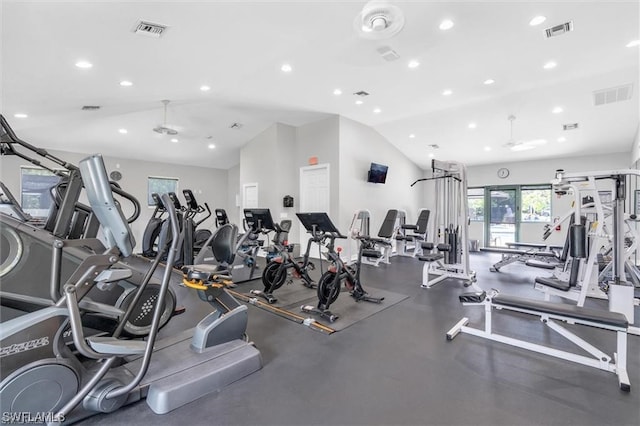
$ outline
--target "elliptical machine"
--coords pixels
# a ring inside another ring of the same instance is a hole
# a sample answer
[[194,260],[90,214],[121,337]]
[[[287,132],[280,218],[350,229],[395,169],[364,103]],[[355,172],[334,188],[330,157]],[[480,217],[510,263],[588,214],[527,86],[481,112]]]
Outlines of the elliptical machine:
[[[106,290],[116,282],[131,275],[131,270],[113,268],[121,258],[131,255],[135,244],[129,227],[112,196],[102,158],[98,155],[81,160],[80,168],[91,206],[102,227],[107,247],[96,239],[55,241],[57,245],[80,244],[91,248],[94,254],[86,258],[64,285],[64,295],[51,306],[13,318],[0,326],[0,345],[2,352],[0,359],[0,410],[8,415],[16,414],[24,422],[26,413],[40,421],[56,423],[77,421],[99,412],[107,413],[145,397],[153,412],[161,414],[183,405],[261,368],[260,354],[252,345],[244,341],[248,309],[236,301],[222,287],[208,286],[205,299],[214,306],[215,310],[199,323],[194,333],[186,332],[186,336],[174,336],[154,349],[163,311],[156,306],[163,306],[169,287],[171,268],[165,268],[156,303],[152,307],[153,317],[147,342],[120,339],[124,326],[159,264],[162,252],[156,257],[138,290],[136,299],[125,312],[120,311],[121,323],[112,335],[84,337],[80,301],[94,287]],[[178,235],[178,219],[169,198],[163,194],[162,201],[169,214],[173,235]],[[63,338],[69,327],[78,356],[65,344]],[[166,255],[172,262],[178,248],[178,240],[174,238]],[[161,360],[155,364],[150,361],[152,356]],[[191,354],[186,358],[183,353],[190,350]],[[60,278],[53,274],[52,281]]]
[[145,228],[142,244],[142,255],[146,257],[155,257],[157,253],[157,248],[156,243],[162,227],[162,223],[167,219],[164,216],[166,212],[159,195],[156,193],[152,193],[151,196],[154,201],[155,207],[151,217]]
[[[208,229],[202,229],[198,230],[197,227],[210,217],[212,213],[207,203],[204,203],[204,207],[198,204],[192,191],[188,189],[184,189],[183,194],[186,201],[186,207],[184,211],[182,230],[184,232],[182,250],[183,254],[181,260],[183,264],[192,265],[194,261],[194,255],[198,253],[212,234]],[[206,212],[208,213],[196,221],[196,215],[200,214]],[[183,265],[175,265],[179,267]]]

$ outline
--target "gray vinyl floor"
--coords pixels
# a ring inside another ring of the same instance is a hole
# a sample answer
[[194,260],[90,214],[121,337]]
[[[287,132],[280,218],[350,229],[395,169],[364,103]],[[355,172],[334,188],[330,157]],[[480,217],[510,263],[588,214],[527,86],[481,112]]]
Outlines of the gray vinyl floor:
[[[628,369],[632,387],[631,394],[618,390],[616,376],[610,373],[463,334],[448,343],[444,334],[463,316],[471,317],[471,325],[482,326],[483,308],[461,306],[457,296],[466,290],[459,281],[445,281],[428,290],[420,288],[422,263],[412,258],[394,257],[391,264],[378,267],[364,266],[363,285],[374,295],[376,289],[385,289],[410,296],[405,300],[332,335],[325,335],[251,306],[248,332],[263,356],[264,368],[216,393],[202,398],[165,415],[155,415],[142,401],[108,415],[101,415],[85,420],[83,424],[114,425],[469,425],[640,425],[640,337],[629,336]],[[541,294],[533,289],[533,277],[550,273],[515,264],[504,267],[500,273],[489,273],[489,265],[499,259],[498,254],[474,253],[470,262],[478,274],[478,284],[485,289],[497,288],[502,292],[541,299]],[[533,317],[503,313],[495,316],[495,331],[538,341],[564,342]],[[586,330],[586,336],[613,352],[615,337],[609,332]]]

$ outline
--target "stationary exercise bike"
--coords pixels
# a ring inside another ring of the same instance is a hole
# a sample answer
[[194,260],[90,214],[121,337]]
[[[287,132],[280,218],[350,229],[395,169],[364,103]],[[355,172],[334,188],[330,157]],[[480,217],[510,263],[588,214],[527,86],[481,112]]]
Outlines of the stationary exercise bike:
[[317,286],[318,304],[317,308],[309,305],[301,306],[302,312],[316,314],[332,322],[340,317],[328,309],[337,299],[340,293],[343,282],[356,302],[363,301],[375,303],[380,303],[385,299],[369,296],[362,286],[360,279],[362,257],[380,257],[381,253],[375,249],[375,243],[367,236],[358,236],[359,243],[359,250],[357,259],[354,263],[346,264],[340,257],[341,248],[335,249],[335,242],[337,238],[346,239],[347,237],[341,234],[333,224],[326,213],[299,213],[298,215],[305,228],[324,233],[329,241],[326,245],[327,251],[325,255],[331,264],[326,272],[322,274]]
[[323,233],[313,234],[309,240],[302,261],[298,261],[293,255],[287,242],[283,239],[282,235],[288,232],[288,229],[284,230],[281,224],[276,226],[276,233],[273,241],[275,249],[277,253],[267,265],[264,270],[262,276],[262,281],[264,285],[264,291],[253,290],[251,293],[265,298],[270,304],[274,303],[278,300],[273,296],[273,292],[281,287],[286,283],[292,283],[291,277],[301,279],[304,286],[311,289],[316,288],[316,285],[307,272],[315,269],[314,263],[310,261],[310,253],[312,242],[322,244],[325,237]]

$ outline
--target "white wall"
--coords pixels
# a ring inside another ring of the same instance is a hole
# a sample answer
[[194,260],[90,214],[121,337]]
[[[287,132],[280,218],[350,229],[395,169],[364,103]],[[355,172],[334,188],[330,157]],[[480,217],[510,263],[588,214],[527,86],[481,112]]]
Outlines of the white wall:
[[[468,187],[475,187],[501,185],[548,184],[554,178],[556,169],[563,169],[568,172],[594,171],[625,168],[629,168],[629,155],[624,153],[615,153],[617,154],[550,159],[476,166],[469,166],[468,171]],[[520,229],[520,240],[527,242],[543,242],[542,237],[545,223],[522,223]],[[569,210],[572,197],[568,196],[557,198],[553,196],[552,201],[552,207],[551,216],[561,216]],[[478,222],[473,222],[470,228],[470,239],[479,239],[484,246],[483,225]],[[554,232],[545,243],[561,245],[564,241],[565,233],[563,228],[561,232]],[[497,178],[497,170],[503,167],[509,168],[511,174],[505,179]]]
[[[339,226],[343,233],[347,232],[355,210],[368,209],[371,213],[370,234],[377,235],[388,209],[406,210],[408,223],[416,223],[419,209],[424,205],[424,189],[417,186],[410,187],[411,183],[423,176],[424,172],[408,158],[372,128],[340,116],[339,125],[339,176],[340,180],[339,209]],[[367,175],[371,162],[388,165],[386,184],[367,183]]]
[[[184,202],[181,192],[182,189],[191,189],[200,204],[207,202],[212,210],[216,208],[228,208],[228,187],[226,170],[186,166],[163,163],[150,162],[113,157],[104,157],[106,167],[108,172],[119,170],[123,177],[119,182],[123,189],[136,197],[142,206],[140,217],[131,226],[137,244],[135,250],[140,252],[143,232],[154,208],[146,206],[147,194],[147,176],[171,177],[179,179],[179,199]],[[14,156],[1,156],[0,179],[9,189],[19,201],[20,197],[20,166],[30,166],[28,162]],[[81,159],[86,158],[86,154],[73,153],[61,151],[48,151],[53,155],[70,163],[77,165]],[[208,228],[213,227],[213,217],[204,222],[201,226]],[[123,201],[123,208],[126,216],[131,212],[127,203]]]
[[631,150],[631,164],[629,165],[637,163],[640,159],[640,125],[639,125],[636,131],[636,132]]

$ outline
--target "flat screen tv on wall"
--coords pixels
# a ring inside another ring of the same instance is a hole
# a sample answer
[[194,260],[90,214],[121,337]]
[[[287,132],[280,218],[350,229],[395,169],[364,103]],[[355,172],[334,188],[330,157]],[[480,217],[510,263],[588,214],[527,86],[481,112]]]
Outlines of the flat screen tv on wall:
[[386,178],[388,169],[388,166],[383,165],[375,163],[371,163],[370,170],[369,168],[367,181],[371,183],[379,183],[383,184],[386,182]]

